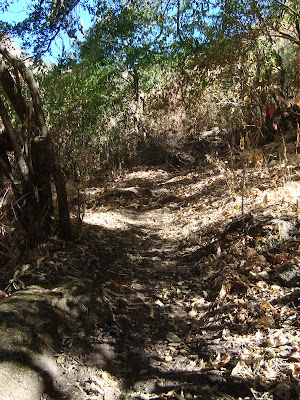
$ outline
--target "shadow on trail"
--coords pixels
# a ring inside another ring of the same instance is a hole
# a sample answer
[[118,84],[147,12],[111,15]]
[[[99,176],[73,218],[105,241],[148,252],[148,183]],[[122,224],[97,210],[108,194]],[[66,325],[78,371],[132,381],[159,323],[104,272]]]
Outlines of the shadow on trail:
[[172,223],[175,200],[161,206],[158,200],[170,190],[176,191],[178,181],[186,184],[186,177],[172,177],[162,171],[160,178],[150,183],[148,179],[134,178],[122,183],[123,187],[137,185],[153,189],[153,195],[146,206],[143,198],[129,198],[112,191],[112,197],[103,198],[103,206],[109,209],[98,215],[98,220],[95,224],[95,217],[86,219],[84,227],[85,240],[81,242],[82,252],[76,250],[76,267],[73,272],[77,278],[90,277],[93,287],[103,287],[102,294],[110,309],[110,317],[103,322],[100,315],[96,316],[91,306],[89,313],[92,320],[86,339],[75,343],[72,351],[79,354],[84,353],[86,364],[106,371],[120,380],[126,393],[155,393],[162,395],[174,391],[168,398],[176,398],[183,391],[188,398],[213,399],[218,390],[233,395],[250,396],[250,383],[246,380],[233,379],[228,369],[218,370],[214,368],[202,369],[201,359],[208,361],[222,351],[220,327],[217,323],[206,331],[198,320],[189,316],[191,297],[201,297],[202,289],[194,279],[194,269],[195,257],[190,259],[184,258],[182,250],[185,246],[184,238],[173,237],[169,230]]
[[[227,370],[218,371],[213,368],[203,371],[196,360],[213,357],[217,349],[215,345],[221,338],[220,326],[210,327],[209,333],[205,332],[205,339],[189,340],[193,333],[201,334],[201,328],[194,328],[197,322],[186,316],[188,312],[183,303],[176,307],[176,301],[184,303],[185,293],[178,295],[178,291],[183,282],[188,285],[192,275],[191,264],[181,262],[180,251],[181,243],[165,239],[153,234],[145,241],[145,230],[134,228],[116,234],[114,245],[115,252],[110,257],[110,267],[105,272],[99,271],[98,277],[104,286],[104,294],[111,311],[111,319],[103,323],[99,315],[86,340],[76,343],[73,350],[86,355],[85,362],[92,367],[100,368],[120,379],[124,390],[128,393],[148,393],[165,394],[174,390],[174,394],[167,397],[176,399],[176,394],[184,393],[188,396],[195,395],[202,399],[212,399],[217,390],[232,395],[247,396],[251,394],[248,380],[233,379]],[[197,297],[197,289],[191,283],[191,289]],[[97,231],[97,226],[89,228]],[[94,314],[92,308],[89,313]],[[170,251],[166,252],[167,247]]]
[[[0,353],[0,362],[1,370],[0,374],[1,378],[0,389],[0,393],[1,399],[8,398],[6,399],[15,398],[17,392],[18,398],[27,399],[34,399],[44,393],[54,400],[72,400],[72,398],[63,390],[58,389],[55,384],[55,377],[46,365],[39,365],[35,356],[29,354],[25,349],[25,351],[17,350],[19,351],[1,350]],[[13,377],[9,378],[11,371],[13,371]],[[11,388],[11,392],[6,390],[7,386]],[[4,380],[8,379],[7,385]]]
[[[211,257],[211,262],[215,260],[216,246],[198,246],[199,250],[187,249],[185,235],[173,235],[176,219],[182,208],[188,207],[199,199],[213,193],[217,198],[227,187],[227,181],[216,175],[214,179],[203,179],[199,176],[187,177],[180,173],[171,175],[161,172],[160,177],[149,183],[149,176],[144,179],[134,177],[121,183],[123,187],[137,185],[150,188],[153,193],[146,204],[143,198],[106,198],[102,206],[108,206],[112,216],[118,215],[115,221],[116,225],[105,231],[104,235],[110,248],[110,265],[102,276],[105,296],[112,310],[112,320],[106,325],[98,323],[90,336],[95,338],[90,351],[92,364],[97,365],[105,369],[122,381],[124,390],[134,398],[144,398],[138,393],[154,393],[166,398],[187,398],[215,399],[221,393],[232,396],[253,398],[253,391],[266,390],[252,376],[242,378],[232,374],[237,362],[234,358],[229,361],[222,361],[229,352],[240,352],[240,341],[247,341],[247,330],[240,324],[229,320],[238,312],[236,304],[211,303],[208,309],[205,303],[197,311],[204,316],[199,318],[191,314],[193,301],[204,298],[216,300],[222,285],[207,286],[198,279],[197,274],[205,277],[205,271],[201,267],[201,259]],[[249,213],[224,225],[223,233],[214,233],[222,242],[230,255],[230,245],[251,233],[254,237],[264,231],[260,226],[261,220],[255,221]],[[220,258],[219,268],[214,271],[215,281],[230,258],[225,252]],[[240,281],[233,279],[232,292],[245,293]],[[236,343],[228,341],[225,336],[229,328],[234,335],[236,329]],[[198,191],[189,193],[183,189],[185,185],[195,186]],[[99,226],[91,224],[86,226],[88,230],[104,229],[100,222]],[[160,201],[171,191],[176,197],[168,197],[166,202]],[[229,267],[223,279],[232,279]],[[291,399],[298,394],[292,389],[288,395]],[[261,303],[257,302],[253,307],[259,309]]]
[[[75,243],[48,244],[46,249],[51,256],[40,263],[39,274],[44,273],[47,277],[48,296],[45,300],[56,310],[60,325],[68,327],[67,332],[57,329],[54,336],[60,341],[61,351],[78,360],[76,367],[68,365],[72,379],[79,381],[76,371],[82,369],[82,388],[89,377],[90,371],[96,369],[99,376],[103,370],[119,380],[121,392],[110,396],[106,395],[105,400],[124,399],[124,392],[129,399],[155,398],[168,399],[218,399],[224,394],[232,396],[254,398],[251,391],[265,389],[251,377],[242,378],[231,375],[237,361],[233,359],[222,361],[229,351],[239,353],[241,344],[226,340],[226,330],[236,328],[241,339],[245,341],[242,330],[226,316],[236,314],[237,307],[233,302],[228,305],[215,301],[220,289],[217,277],[228,259],[220,257],[220,265],[214,271],[202,269],[201,260],[207,257],[214,263],[216,248],[215,243],[193,249],[187,247],[186,236],[179,231],[185,228],[183,224],[176,226],[177,220],[183,219],[181,212],[202,197],[213,191],[221,190],[214,179],[202,181],[200,176],[187,176],[183,173],[173,174],[163,170],[132,174],[118,186],[93,199],[94,209],[88,210],[83,226],[82,235]],[[37,285],[31,273],[22,278],[30,291],[30,285]],[[237,235],[248,235],[250,228],[242,224],[240,230],[233,228]],[[31,324],[16,315],[21,325],[38,330],[38,325]],[[47,311],[42,314],[42,319],[55,321],[55,317]],[[186,193],[185,185],[195,185],[197,190]],[[226,239],[233,225],[229,224],[222,237]],[[86,399],[90,392],[83,388],[81,399]],[[225,279],[234,281],[228,268]],[[44,308],[37,300],[36,306],[41,312]],[[141,187],[149,189],[151,193],[137,190]],[[209,272],[215,279],[205,280]],[[241,287],[231,289],[241,293]],[[120,187],[134,189],[122,191]],[[16,293],[8,300],[12,302]],[[174,197],[167,197],[171,191]]]

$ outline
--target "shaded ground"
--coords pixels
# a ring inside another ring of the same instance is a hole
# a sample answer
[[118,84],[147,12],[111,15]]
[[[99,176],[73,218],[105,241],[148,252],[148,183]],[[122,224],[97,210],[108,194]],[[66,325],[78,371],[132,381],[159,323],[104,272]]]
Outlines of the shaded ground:
[[[212,156],[189,168],[173,169],[168,166],[155,169],[139,169],[111,182],[105,189],[95,183],[85,190],[87,208],[80,239],[73,243],[62,243],[55,237],[42,245],[23,266],[15,267],[7,279],[7,269],[2,273],[1,288],[5,290],[0,306],[0,313],[4,319],[8,310],[1,307],[16,298],[24,303],[26,294],[42,296],[45,304],[28,313],[24,323],[32,318],[54,321],[55,328],[49,341],[45,338],[45,323],[39,337],[46,342],[38,351],[47,346],[56,361],[57,371],[51,375],[51,389],[46,388],[42,398],[91,399],[293,399],[300,398],[299,275],[300,246],[299,235],[299,167],[285,168],[279,161],[268,163],[262,158],[243,169],[230,170],[226,162]],[[36,309],[45,311],[39,317]],[[17,342],[18,350],[24,343]],[[27,289],[14,292],[23,286]],[[28,303],[36,301],[32,296]]]

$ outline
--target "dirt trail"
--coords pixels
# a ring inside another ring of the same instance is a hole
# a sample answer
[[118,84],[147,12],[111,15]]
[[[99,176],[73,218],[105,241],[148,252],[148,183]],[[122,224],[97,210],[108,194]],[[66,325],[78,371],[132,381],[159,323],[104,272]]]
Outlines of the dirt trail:
[[[248,197],[244,199],[245,215],[241,215],[241,197],[233,193],[226,176],[215,169],[197,169],[190,171],[142,170],[127,174],[99,196],[93,194],[90,199],[91,210],[86,213],[85,226],[99,245],[94,265],[98,262],[107,270],[94,275],[103,282],[103,293],[109,304],[112,318],[96,330],[91,358],[86,357],[92,364],[102,368],[118,380],[120,391],[118,396],[115,391],[112,398],[126,398],[201,399],[252,398],[268,394],[269,398],[298,398],[300,388],[292,382],[282,388],[282,374],[289,364],[278,360],[270,364],[267,348],[268,340],[274,341],[282,331],[282,319],[295,317],[295,303],[287,301],[284,317],[275,307],[285,295],[293,294],[294,287],[298,285],[297,271],[293,270],[294,278],[288,290],[278,286],[278,275],[285,268],[271,270],[265,255],[277,247],[277,252],[282,253],[280,247],[289,242],[294,256],[294,266],[299,259],[298,224],[291,206],[299,193],[300,183],[286,183],[282,192],[272,185],[272,171],[269,175],[253,170],[251,176],[258,175],[260,188],[268,184],[269,208],[264,204],[266,193],[256,187],[250,187]],[[290,352],[295,348],[297,325],[295,320],[283,334]],[[285,238],[278,231],[278,223],[287,230]],[[103,362],[103,349],[109,356]],[[286,260],[292,263],[292,257],[286,254]],[[252,370],[252,363],[261,365]],[[90,242],[87,248],[98,246]],[[272,189],[276,193],[272,202]],[[287,194],[290,198],[284,204]]]
[[[126,174],[105,189],[96,185],[85,190],[87,208],[81,238],[74,243],[66,244],[55,239],[44,245],[36,256],[38,267],[21,277],[29,292],[34,285],[42,286],[40,276],[47,276],[47,284],[61,290],[49,292],[61,325],[55,334],[59,344],[53,353],[59,370],[52,383],[61,398],[78,400],[149,399],[299,399],[299,290],[299,258],[300,254],[297,200],[300,194],[300,185],[296,180],[283,183],[286,173],[277,169],[252,169],[247,176],[247,192],[244,196],[244,215],[241,214],[241,192],[242,170],[237,170],[234,177],[216,166],[199,165],[190,170],[163,168],[140,170]],[[65,299],[64,306],[52,299],[58,294]],[[55,392],[42,395],[43,399],[56,398]]]

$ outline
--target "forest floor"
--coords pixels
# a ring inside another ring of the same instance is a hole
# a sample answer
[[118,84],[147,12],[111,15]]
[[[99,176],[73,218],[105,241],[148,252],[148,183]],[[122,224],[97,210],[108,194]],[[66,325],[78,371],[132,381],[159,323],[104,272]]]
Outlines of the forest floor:
[[[201,399],[206,400],[241,399],[300,399],[300,387],[299,282],[300,248],[299,223],[300,213],[300,170],[297,164],[288,168],[278,159],[270,159],[260,154],[231,168],[229,155],[205,157],[193,149],[192,161],[175,168],[168,164],[154,168],[137,168],[103,185],[98,178],[89,182],[84,192],[86,209],[80,236],[75,242],[65,243],[54,237],[45,242],[20,264],[12,263],[1,271],[2,299],[0,303],[0,313],[3,318],[5,305],[14,300],[20,314],[22,300],[27,303],[24,322],[30,320],[35,331],[34,341],[39,340],[38,352],[41,356],[43,346],[48,348],[48,356],[55,360],[51,371],[46,374],[52,383],[42,389],[41,399],[108,400],[119,399],[166,400]],[[39,374],[47,368],[33,361]],[[218,147],[217,138],[210,146]],[[29,311],[28,303],[37,305]]]

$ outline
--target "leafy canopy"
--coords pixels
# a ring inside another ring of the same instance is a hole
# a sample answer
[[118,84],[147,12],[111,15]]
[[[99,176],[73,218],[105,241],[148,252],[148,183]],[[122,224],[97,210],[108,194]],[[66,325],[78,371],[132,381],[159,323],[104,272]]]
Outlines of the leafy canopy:
[[[78,39],[84,33],[80,17],[82,11],[89,12],[95,25],[88,35],[98,40],[100,48],[99,57],[106,57],[111,52],[116,53],[124,48],[130,64],[135,56],[136,49],[144,48],[144,54],[161,45],[179,48],[178,44],[196,49],[199,44],[206,44],[217,41],[221,42],[237,36],[241,37],[252,32],[275,32],[300,45],[299,10],[299,4],[298,0],[187,0],[140,1],[142,0],[115,1],[101,0],[33,0],[28,3],[27,15],[22,22],[7,23],[0,19],[0,31],[20,36],[27,46],[31,46],[38,57],[50,51],[51,45],[62,31],[71,38]],[[1,0],[0,7],[4,16],[8,9],[18,6],[16,0]],[[290,34],[282,23],[284,14],[285,21],[295,26],[294,32]],[[85,47],[84,54],[89,46],[92,50],[91,40]],[[125,48],[129,46],[133,54],[129,55]]]

